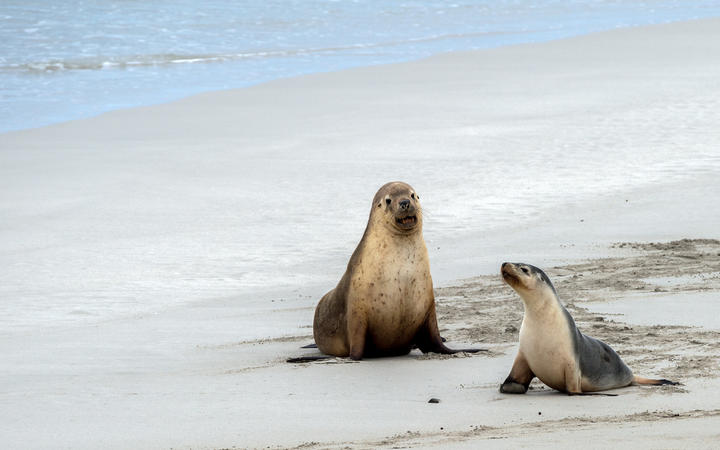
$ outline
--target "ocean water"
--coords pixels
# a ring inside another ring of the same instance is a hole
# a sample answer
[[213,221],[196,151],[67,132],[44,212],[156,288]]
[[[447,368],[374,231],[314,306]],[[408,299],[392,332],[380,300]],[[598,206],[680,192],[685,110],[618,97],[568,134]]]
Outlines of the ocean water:
[[0,5],[0,132],[34,127],[91,116],[110,110],[165,102],[206,91],[242,87],[282,77],[421,58],[441,52],[484,48],[527,42],[543,41],[614,28],[716,16],[720,15],[720,3],[715,0],[579,0],[387,1],[383,0],[351,1],[327,0],[165,1],[4,0]]

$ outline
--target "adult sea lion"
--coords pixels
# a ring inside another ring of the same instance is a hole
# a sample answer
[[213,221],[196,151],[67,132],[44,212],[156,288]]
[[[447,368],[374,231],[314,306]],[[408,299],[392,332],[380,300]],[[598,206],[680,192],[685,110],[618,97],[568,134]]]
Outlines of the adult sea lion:
[[537,376],[542,382],[554,389],[574,395],[623,387],[631,384],[660,385],[678,383],[663,379],[654,380],[635,376],[613,349],[603,342],[583,334],[578,330],[572,317],[560,302],[553,284],[542,270],[531,265],[520,263],[502,263],[501,276],[521,297],[524,305],[524,315],[519,338],[519,350],[510,373],[499,389],[504,393],[525,393],[532,379]]
[[[464,351],[479,351],[475,349],[453,350],[445,346],[438,330],[432,280],[430,273],[428,254],[422,234],[423,217],[418,195],[410,185],[402,182],[390,182],[381,187],[374,197],[367,226],[360,242],[350,258],[346,271],[336,287],[322,298],[316,308],[313,326],[314,339],[319,350],[327,355],[350,358],[354,360],[370,357],[405,355],[416,345],[422,352],[434,352],[448,354]],[[291,362],[296,362],[321,358],[294,358]]]

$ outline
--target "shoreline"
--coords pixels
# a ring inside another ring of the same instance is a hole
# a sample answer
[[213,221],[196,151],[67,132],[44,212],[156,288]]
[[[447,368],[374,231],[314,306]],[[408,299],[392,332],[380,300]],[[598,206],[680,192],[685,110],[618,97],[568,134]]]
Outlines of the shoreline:
[[[672,24],[719,19],[720,16],[662,19],[654,23],[637,23],[617,25],[603,29],[592,29],[579,34],[565,35],[526,41],[511,41],[500,44],[491,44],[477,45],[475,49],[448,50],[438,51],[431,54],[419,54],[409,59],[399,58],[395,60],[370,63],[351,63],[343,67],[307,72],[301,70],[297,73],[289,73],[276,78],[265,79],[230,88],[221,88],[197,91],[190,90],[187,95],[168,95],[165,100],[156,100],[149,103],[140,103],[129,106],[124,106],[70,119],[57,120],[37,126],[24,127],[0,131],[0,136],[7,133],[25,132],[53,126],[61,126],[70,122],[92,119],[118,111],[140,108],[153,107],[185,100],[200,95],[218,93],[226,91],[251,88],[272,82],[327,73],[335,73],[395,64],[403,64],[421,61],[426,59],[461,53],[484,51],[527,45],[540,45],[550,42],[560,41],[620,30],[667,25]],[[546,34],[558,33],[558,31],[544,30]],[[496,32],[501,35],[505,33],[512,34],[517,32],[504,32]],[[110,70],[118,70],[111,67],[115,64],[109,64]],[[495,34],[495,32],[487,32],[487,34]],[[58,63],[51,63],[52,67]],[[122,103],[116,99],[115,103]],[[232,63],[231,60],[224,63]]]

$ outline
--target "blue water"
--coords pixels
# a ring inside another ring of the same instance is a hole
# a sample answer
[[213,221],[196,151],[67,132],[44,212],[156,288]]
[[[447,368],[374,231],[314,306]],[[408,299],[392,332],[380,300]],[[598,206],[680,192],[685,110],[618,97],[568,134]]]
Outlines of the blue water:
[[613,28],[720,16],[720,1],[505,0],[409,1],[254,0],[238,1],[148,0],[96,1],[2,0],[0,10],[0,132],[28,128],[95,115],[109,110],[165,102],[205,91],[242,87],[281,77],[416,59],[442,52],[485,48],[518,43],[544,41]]

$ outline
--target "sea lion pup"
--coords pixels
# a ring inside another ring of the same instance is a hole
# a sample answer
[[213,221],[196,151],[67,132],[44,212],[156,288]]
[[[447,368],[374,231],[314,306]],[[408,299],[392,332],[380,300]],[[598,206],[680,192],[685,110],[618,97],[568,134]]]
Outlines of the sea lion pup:
[[521,297],[524,305],[524,315],[519,335],[519,350],[509,375],[499,390],[504,393],[525,393],[532,379],[536,376],[549,387],[573,395],[622,387],[635,383],[650,385],[679,384],[665,379],[653,380],[635,376],[613,349],[603,342],[583,334],[578,330],[572,317],[560,302],[554,287],[545,273],[539,268],[523,263],[502,263],[501,276]]
[[[448,354],[464,351],[479,351],[475,349],[453,350],[445,346],[438,330],[432,280],[430,273],[428,253],[422,234],[423,217],[418,195],[412,187],[402,182],[390,182],[381,187],[374,197],[367,226],[360,242],[350,258],[346,271],[336,287],[322,298],[316,308],[313,326],[314,338],[319,350],[325,354],[357,360],[367,357],[406,355],[416,345],[421,351]],[[293,361],[319,359],[311,358],[294,358]]]

